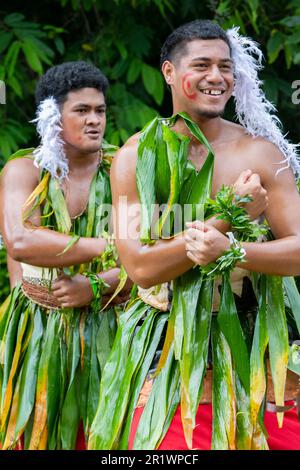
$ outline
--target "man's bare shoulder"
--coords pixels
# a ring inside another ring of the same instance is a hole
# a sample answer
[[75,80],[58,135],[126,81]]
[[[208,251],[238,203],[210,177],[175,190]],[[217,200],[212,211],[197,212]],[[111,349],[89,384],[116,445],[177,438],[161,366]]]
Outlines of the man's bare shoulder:
[[285,157],[277,145],[265,138],[260,136],[255,137],[249,134],[243,126],[232,122],[223,120],[223,126],[225,138],[224,143],[228,142],[228,146],[239,159],[242,158],[245,163],[245,168],[249,168],[253,171],[259,173],[261,177],[267,176],[270,177],[274,177],[280,169],[286,168]]
[[34,164],[33,159],[29,157],[16,158],[11,160],[6,163],[1,173],[1,177],[6,179],[15,178],[15,181],[20,177],[25,180],[26,179],[31,181],[38,182],[39,178],[39,170]]
[[112,163],[111,174],[116,175],[116,173],[118,177],[128,175],[128,172],[135,171],[136,164],[137,158],[138,142],[140,133],[136,133],[127,140],[126,142],[116,153]]
[[[284,157],[277,146],[265,138],[260,136],[254,137],[247,132],[246,128],[239,124],[229,121],[223,120],[223,133],[227,136],[226,140],[235,142],[238,146],[239,150],[243,152],[243,156],[250,155],[254,163],[256,160],[264,165],[264,162],[269,163],[282,161]],[[261,159],[263,155],[265,159]]]
[[[245,127],[239,124],[227,120],[223,120],[223,133],[228,137],[228,141],[230,140],[235,141],[240,148],[246,153],[250,153],[254,159],[256,156],[259,161],[261,161],[261,154],[266,152],[266,157],[274,161],[274,157],[278,161],[282,160],[283,156],[277,146],[265,138],[259,136],[255,137],[249,134]],[[253,155],[254,150],[255,151],[255,155]]]
[[240,144],[243,150],[246,155],[250,155],[254,162],[263,167],[271,165],[278,165],[284,160],[284,156],[278,147],[273,143],[265,138],[258,136],[254,137],[246,133],[240,140]]
[[129,157],[133,158],[133,156],[137,154],[138,144],[140,133],[141,132],[138,132],[130,137],[117,152],[115,158],[119,159],[122,158]]
[[262,137],[254,137],[246,134],[241,143],[241,153],[248,162],[248,165],[251,169],[259,174],[263,183],[267,183],[271,181],[282,182],[285,180],[294,186],[294,177],[291,169],[288,167],[285,155],[281,151],[277,145]]

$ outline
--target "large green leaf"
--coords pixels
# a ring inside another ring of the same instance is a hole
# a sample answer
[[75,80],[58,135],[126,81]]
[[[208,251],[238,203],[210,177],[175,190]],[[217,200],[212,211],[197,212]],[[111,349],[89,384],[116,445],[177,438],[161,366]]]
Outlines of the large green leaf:
[[[288,333],[284,306],[283,287],[283,282],[281,277],[271,276],[267,276],[267,324],[269,340],[269,354],[271,371],[274,389],[275,401],[277,406],[284,406],[284,394],[288,360]],[[279,427],[282,427],[283,421],[283,413],[278,413],[277,418]]]
[[[206,372],[210,331],[212,306],[213,292],[213,280],[200,281],[201,288],[198,300],[193,284],[191,287],[191,291],[197,300],[196,309],[187,308],[187,314],[192,324],[192,329],[190,337],[186,334],[184,338],[182,358],[180,362],[181,380],[181,412],[182,422],[186,440],[189,448],[192,448],[192,434],[195,427],[195,420],[198,407],[201,397],[204,377]],[[184,332],[187,333],[187,328]]]
[[22,314],[22,303],[13,311],[13,314],[8,319],[2,339],[3,350],[1,352],[2,358],[1,363],[4,365],[3,370],[2,386],[1,399],[1,426],[4,426],[4,421],[2,421],[4,417],[3,413],[3,409],[6,398],[6,392],[13,359],[16,344],[16,340],[18,331],[19,321]]
[[295,282],[295,279],[291,277],[285,277],[284,276],[283,281],[284,288],[288,298],[289,304],[293,314],[297,327],[299,335],[300,335],[300,295]]
[[83,421],[83,426],[86,434],[88,425],[87,420],[87,398],[91,364],[91,355],[93,314],[85,312],[81,314],[79,330],[80,330],[80,384],[78,392],[80,411],[81,418]]
[[249,396],[246,392],[238,376],[235,372],[234,379],[235,386],[236,408],[236,446],[237,450],[251,450],[252,440],[252,427]]
[[[55,323],[54,330],[53,341],[51,347],[51,352],[49,360],[47,379],[47,424],[48,442],[53,441],[56,445],[56,439],[58,419],[57,418],[59,414],[60,408],[61,395],[63,391],[61,387],[61,383],[60,372],[61,368],[60,357],[60,340],[59,329],[61,312],[52,312],[51,314]],[[49,445],[48,443],[48,447],[51,448]]]
[[96,189],[97,173],[96,173],[93,178],[90,187],[89,196],[88,207],[88,211],[87,224],[85,237],[91,237],[93,233],[93,229],[95,216],[96,204]]
[[92,333],[92,347],[91,362],[89,380],[89,385],[87,399],[87,429],[89,430],[97,410],[99,394],[101,374],[100,366],[98,360],[96,352],[97,342],[98,329],[98,325],[94,317]]
[[80,415],[80,410],[77,389],[80,383],[78,366],[80,358],[80,344],[79,321],[79,315],[74,312],[74,317],[70,316],[69,329],[70,327],[69,336],[67,343],[68,381],[67,390],[63,404],[61,414],[60,426],[62,449],[68,450],[70,449],[74,449],[76,440]]
[[[45,450],[47,447],[47,439],[45,439],[45,433],[47,435],[48,431],[47,426],[48,402],[48,381],[49,367],[54,346],[57,341],[57,315],[53,314],[48,316],[46,320],[47,325],[42,346],[41,354],[39,360],[35,401],[34,414],[29,447],[30,450]],[[54,392],[51,389],[50,394]]]
[[212,450],[225,450],[229,449],[234,450],[235,446],[236,427],[235,420],[236,414],[231,354],[229,346],[219,327],[217,320],[213,318],[212,325],[212,341],[213,363],[213,382],[212,399],[213,415],[214,417],[212,425]]
[[156,317],[155,322],[153,329],[151,338],[149,343],[149,347],[147,351],[141,366],[136,376],[132,386],[132,394],[129,405],[127,415],[128,416],[126,422],[120,441],[119,449],[123,450],[128,449],[128,444],[132,421],[134,413],[138,400],[140,391],[145,380],[160,341],[164,326],[169,315],[162,313]]
[[58,181],[51,177],[49,184],[49,196],[55,214],[58,230],[59,231],[68,234],[70,231],[71,225],[71,221],[63,194]]
[[[137,302],[120,316],[120,321],[113,348],[103,372],[102,377],[98,407],[91,429],[89,440],[89,449],[112,449],[117,443],[121,429],[126,409],[128,405],[128,397],[130,382],[143,353],[143,351],[134,351],[137,356],[132,357],[131,364],[131,371],[127,371],[125,364],[128,364],[131,345],[134,333],[138,322],[143,318],[149,307],[141,302]],[[148,328],[152,323],[154,311],[143,324],[146,335],[142,338],[147,341]],[[112,411],[110,404],[115,403],[114,409]]]
[[[168,164],[170,173],[169,192],[169,196],[164,210],[158,222],[158,226],[155,233],[161,238],[163,236],[170,237],[172,232],[173,218],[174,216],[172,211],[173,205],[177,203],[179,198],[181,184],[179,178],[179,160],[178,156],[180,152],[180,142],[174,133],[170,130],[168,126],[162,125],[162,138],[165,144],[168,160]],[[164,233],[163,232],[164,227],[165,228]],[[163,226],[166,224],[166,227]]]
[[137,189],[141,206],[141,218],[140,239],[142,243],[151,243],[151,229],[154,210],[155,198],[155,171],[156,159],[155,136],[158,122],[156,118],[140,133],[138,152],[138,158],[136,168],[136,173]]
[[222,282],[221,300],[217,319],[221,331],[226,339],[230,349],[234,366],[247,393],[249,393],[250,387],[250,370],[249,355],[247,349],[244,335],[240,323],[230,283],[229,274],[223,274]]
[[254,335],[253,338],[250,359],[250,397],[251,419],[254,430],[257,426],[258,413],[265,397],[266,389],[265,357],[266,350],[268,343],[267,316],[266,282],[266,276],[261,276],[260,281],[260,291],[259,308],[255,323]]
[[174,358],[174,348],[172,347],[169,352],[169,355],[165,366],[155,379],[149,399],[142,414],[136,433],[133,448],[141,450],[155,449],[163,437],[164,425],[169,416],[170,408],[173,408],[173,398],[176,393],[180,374],[178,363]]
[[14,388],[20,369],[22,346],[24,339],[29,318],[29,309],[27,305],[23,310],[21,307],[21,313],[14,315],[10,322],[5,341],[7,348],[6,347],[3,375],[2,393],[1,396],[1,432],[4,432],[9,415],[14,393]]
[[34,326],[28,348],[25,355],[21,378],[20,393],[20,398],[18,410],[18,414],[15,432],[16,437],[18,438],[20,434],[24,429],[30,417],[34,405],[36,384],[37,380],[38,366],[40,355],[41,340],[43,336],[43,327],[40,309],[37,305],[34,314],[34,320],[33,318]]

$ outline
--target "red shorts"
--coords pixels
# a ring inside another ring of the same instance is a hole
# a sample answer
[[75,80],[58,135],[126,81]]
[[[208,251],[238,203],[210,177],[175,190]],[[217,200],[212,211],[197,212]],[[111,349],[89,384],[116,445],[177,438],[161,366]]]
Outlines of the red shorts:
[[[269,436],[268,443],[270,450],[300,450],[300,422],[298,421],[296,409],[294,407],[292,410],[285,412],[284,416],[283,427],[279,429],[277,423],[276,413],[266,412],[265,417],[265,425]],[[193,437],[193,448],[199,450],[211,450],[212,410],[211,404],[204,404],[199,406],[196,418],[196,426]],[[159,450],[188,450],[181,425],[180,406],[177,409],[168,431],[159,447]],[[135,410],[129,441],[129,449],[132,449],[134,438],[138,423],[144,408],[140,407]],[[287,406],[291,402],[286,402]]]

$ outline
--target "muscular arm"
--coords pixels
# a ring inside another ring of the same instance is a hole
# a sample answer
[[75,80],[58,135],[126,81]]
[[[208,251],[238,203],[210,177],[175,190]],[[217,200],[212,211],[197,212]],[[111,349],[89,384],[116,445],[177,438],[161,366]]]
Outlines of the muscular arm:
[[[5,167],[1,175],[0,186],[0,205],[2,209],[0,215],[0,228],[9,256],[15,260],[42,267],[63,267],[87,262],[97,256],[105,249],[106,243],[104,239],[81,238],[64,255],[56,256],[63,251],[71,239],[70,236],[47,229],[25,227],[22,221],[22,207],[29,196],[38,184],[38,170],[33,166],[33,162],[29,159],[24,158],[11,161]],[[33,222],[37,227],[40,222],[39,212],[34,217]]]
[[246,258],[247,262],[241,265],[243,268],[268,274],[272,274],[286,276],[292,276],[299,275],[300,271],[300,198],[291,169],[286,169],[276,175],[276,171],[285,165],[278,164],[283,158],[281,153],[271,144],[267,143],[259,144],[265,148],[265,162],[263,167],[259,170],[262,178],[263,184],[268,192],[269,204],[265,212],[266,218],[276,240],[265,243],[243,243],[246,253]]
[[299,275],[300,271],[300,199],[293,175],[290,169],[283,170],[276,177],[276,170],[285,166],[279,163],[283,158],[282,154],[271,144],[265,142],[261,144],[260,154],[264,154],[263,166],[258,169],[262,179],[263,186],[267,189],[269,202],[265,215],[274,236],[276,240],[265,243],[244,243],[243,245],[246,250],[246,263],[242,263],[241,267],[251,270],[268,274],[290,276]]
[[113,162],[111,170],[111,182],[113,201],[113,205],[115,210],[114,225],[114,230],[116,237],[116,245],[119,253],[120,259],[126,270],[130,278],[139,285],[145,288],[173,279],[180,275],[192,267],[192,263],[186,256],[185,242],[183,237],[170,240],[160,240],[150,246],[142,245],[139,240],[139,227],[140,219],[139,200],[136,187],[137,136],[133,136],[130,140],[118,153]]

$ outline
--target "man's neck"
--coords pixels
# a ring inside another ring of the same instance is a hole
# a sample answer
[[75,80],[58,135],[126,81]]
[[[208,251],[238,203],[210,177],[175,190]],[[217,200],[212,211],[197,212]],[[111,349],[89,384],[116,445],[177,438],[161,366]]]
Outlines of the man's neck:
[[[221,117],[211,118],[201,118],[198,116],[194,116],[190,115],[193,121],[197,123],[200,129],[205,136],[207,140],[211,143],[217,142],[220,138],[222,133],[223,127],[222,121]],[[191,133],[182,119],[178,119],[173,129],[178,132],[188,136],[192,141],[198,142],[197,140]],[[174,115],[176,112],[174,110]]]
[[93,170],[98,164],[99,160],[99,151],[90,153],[85,153],[71,147],[66,147],[65,152],[66,150],[66,154],[69,164],[69,169],[71,173],[84,171],[88,171],[89,169]]

